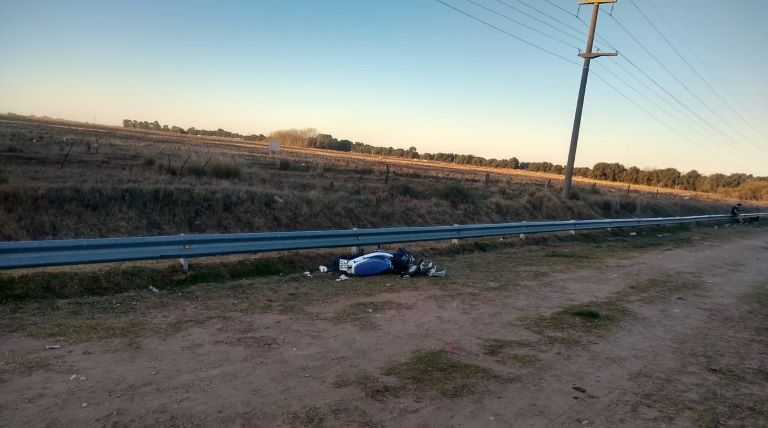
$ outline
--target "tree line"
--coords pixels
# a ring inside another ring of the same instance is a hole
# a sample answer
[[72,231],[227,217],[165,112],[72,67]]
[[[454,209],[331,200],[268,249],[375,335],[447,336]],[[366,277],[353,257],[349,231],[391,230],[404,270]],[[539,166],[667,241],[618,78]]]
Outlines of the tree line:
[[[717,173],[706,176],[693,169],[684,173],[674,168],[652,169],[641,169],[635,166],[626,167],[619,163],[600,162],[590,167],[576,167],[573,175],[585,178],[628,184],[713,193],[718,193],[749,200],[768,200],[768,177],[756,177],[750,174],[736,173],[728,175]],[[420,153],[415,146],[408,149],[376,146],[348,140],[339,140],[328,134],[320,134],[314,128],[281,130],[274,132],[268,136],[288,146],[309,147],[359,153],[377,156],[384,156],[445,162],[463,165],[512,169],[562,175],[565,169],[563,165],[546,162],[525,162],[513,157],[506,159],[487,158],[466,154],[444,153]]]
[[252,141],[265,141],[267,137],[262,134],[244,136],[238,133],[227,131],[221,128],[214,130],[199,130],[193,127],[185,129],[175,125],[170,126],[161,124],[157,121],[150,122],[146,121],[139,121],[128,119],[124,119],[122,123],[124,128],[128,128],[150,130],[180,134],[230,138],[241,139]]
[[[123,127],[170,132],[181,134],[236,138],[251,141],[277,140],[285,146],[303,147],[359,153],[371,155],[444,162],[465,165],[521,170],[562,175],[565,169],[563,165],[546,162],[525,162],[513,157],[506,159],[487,158],[468,154],[442,153],[420,153],[416,147],[402,148],[375,146],[345,139],[338,139],[329,134],[320,133],[314,128],[276,130],[267,136],[263,134],[253,134],[245,136],[221,129],[211,131],[162,125],[157,122],[140,122],[126,118],[123,122]],[[735,173],[728,175],[717,173],[706,176],[694,170],[683,173],[674,168],[652,169],[641,169],[635,166],[626,167],[619,163],[600,162],[590,167],[574,167],[574,175],[585,178],[620,183],[713,193],[718,193],[749,200],[768,200],[768,177],[756,177],[750,174]]]

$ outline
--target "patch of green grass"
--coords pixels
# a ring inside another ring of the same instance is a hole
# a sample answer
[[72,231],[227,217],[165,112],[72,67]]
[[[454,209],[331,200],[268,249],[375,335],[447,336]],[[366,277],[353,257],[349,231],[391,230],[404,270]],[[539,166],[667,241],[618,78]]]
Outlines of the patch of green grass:
[[290,411],[286,414],[287,421],[291,427],[320,427],[324,426],[326,415],[324,411],[318,406],[305,406],[299,409]]
[[46,368],[50,366],[50,362],[44,359],[32,357],[12,357],[6,356],[4,357],[0,357],[0,375],[15,374],[21,374],[28,375],[38,370]]
[[150,286],[163,290],[183,288],[193,285],[267,276],[280,274],[284,271],[272,260],[252,260],[226,264],[207,264],[193,265],[189,273],[181,272],[178,266],[174,265],[166,268],[155,268],[139,267],[115,268],[82,272],[66,272],[42,271],[20,275],[0,275],[0,304],[35,300],[92,296],[104,296],[139,290],[147,290]]
[[749,304],[752,308],[756,315],[761,316],[764,318],[768,318],[768,282],[761,287],[751,292],[744,295],[741,299],[743,302]]
[[27,334],[34,337],[50,337],[61,338],[67,340],[82,341],[112,339],[132,339],[140,336],[147,330],[148,326],[147,322],[134,319],[118,318],[112,319],[68,319],[53,323],[42,323],[28,327],[26,331]]
[[504,355],[501,359],[505,362],[510,362],[515,364],[519,366],[528,368],[537,366],[541,362],[540,358],[535,355],[531,354],[523,353],[511,353],[513,354]]
[[372,324],[372,317],[385,311],[401,309],[408,306],[392,301],[370,301],[366,302],[357,302],[346,306],[345,308],[335,315],[333,319],[338,322],[349,323],[353,323],[367,326]]
[[573,251],[566,250],[564,251],[548,251],[543,254],[543,257],[554,258],[559,258],[582,259],[591,259],[595,257],[595,256],[585,252]]
[[507,346],[507,341],[499,339],[490,339],[486,341],[483,347],[483,354],[491,356],[498,356]]
[[690,400],[680,396],[664,395],[665,396],[655,398],[655,402],[656,402],[663,419],[667,422],[671,422],[675,420],[676,417],[687,412],[693,412],[697,411],[697,407],[692,404]]
[[617,294],[619,298],[631,298],[636,297],[646,299],[662,298],[689,292],[704,287],[703,282],[692,273],[688,273],[675,276],[670,276],[651,278],[631,285]]
[[333,425],[343,427],[370,428],[384,428],[383,424],[374,420],[371,416],[358,406],[353,406],[345,404],[337,404],[329,407],[328,411],[333,420]]
[[339,388],[353,386],[359,388],[365,395],[368,398],[380,401],[399,396],[402,390],[402,386],[389,384],[384,382],[379,377],[363,373],[348,377],[340,376],[334,381],[333,386]]
[[622,303],[616,299],[596,301],[571,306],[545,316],[533,317],[525,320],[526,326],[533,331],[549,337],[567,340],[577,339],[574,335],[604,336],[608,333],[630,314],[629,309]]
[[76,316],[58,320],[56,323],[49,322],[32,325],[26,328],[25,333],[34,337],[49,337],[75,341],[88,341],[113,339],[124,340],[129,340],[156,334],[163,335],[173,334],[187,329],[198,322],[190,320],[175,320],[165,323],[153,324],[143,320],[125,317],[111,318],[85,318]]
[[514,339],[502,339],[492,338],[490,339],[486,339],[482,347],[483,354],[490,356],[498,356],[503,353],[504,350],[511,348],[529,348],[535,345],[536,343],[528,340]]
[[490,380],[497,377],[494,371],[485,367],[455,359],[448,352],[440,350],[433,351],[418,351],[414,353],[405,361],[390,364],[384,369],[383,374],[401,379],[413,390],[435,392],[449,398],[455,398],[474,391],[480,382]]

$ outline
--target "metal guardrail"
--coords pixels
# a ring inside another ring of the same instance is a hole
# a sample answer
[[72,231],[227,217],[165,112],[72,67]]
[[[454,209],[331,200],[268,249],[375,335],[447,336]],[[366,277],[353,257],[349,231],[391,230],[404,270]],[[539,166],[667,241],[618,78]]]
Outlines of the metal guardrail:
[[[428,227],[408,227],[348,230],[181,235],[142,237],[0,242],[0,269],[24,268],[158,259],[185,258],[290,250],[326,248],[487,237],[554,232],[691,223],[730,220],[730,215],[707,215],[701,216],[629,219],[527,222]],[[767,217],[768,213],[742,214],[743,218]]]

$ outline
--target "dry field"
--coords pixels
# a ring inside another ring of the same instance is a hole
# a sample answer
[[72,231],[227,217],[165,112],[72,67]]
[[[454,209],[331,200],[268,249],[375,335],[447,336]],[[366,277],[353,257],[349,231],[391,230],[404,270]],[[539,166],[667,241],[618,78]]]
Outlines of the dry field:
[[284,150],[279,156],[269,156],[264,146],[241,141],[211,139],[99,126],[0,120],[0,240],[146,235],[212,232],[297,230],[363,227],[438,225],[529,220],[652,216],[727,213],[729,201],[712,200],[697,196],[680,197],[671,195],[581,184],[573,201],[559,198],[559,181],[545,176],[509,175],[510,171],[473,169],[430,163],[367,158],[359,155],[313,150]]

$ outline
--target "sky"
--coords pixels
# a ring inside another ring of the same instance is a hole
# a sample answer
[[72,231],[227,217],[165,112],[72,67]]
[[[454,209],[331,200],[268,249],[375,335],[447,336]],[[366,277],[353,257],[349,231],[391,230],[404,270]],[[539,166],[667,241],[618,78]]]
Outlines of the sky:
[[[566,162],[582,65],[577,50],[585,48],[586,27],[573,13],[588,21],[592,6],[577,7],[577,0],[443,0],[449,4],[496,27],[491,28],[435,0],[371,0],[137,1],[0,1],[0,111],[117,125],[125,118],[202,129],[224,129],[245,134],[308,127],[343,138],[378,146],[417,147],[420,152],[450,152],[562,164]],[[599,14],[596,46],[602,51],[617,49],[622,56],[593,59],[575,165],[588,167],[601,160],[646,168],[674,167],[684,172],[693,169],[705,174],[741,172],[768,176],[768,34],[766,1],[620,0]],[[669,46],[638,11],[643,11],[673,47]],[[621,29],[622,24],[644,47]],[[518,37],[548,51],[529,46]]]

